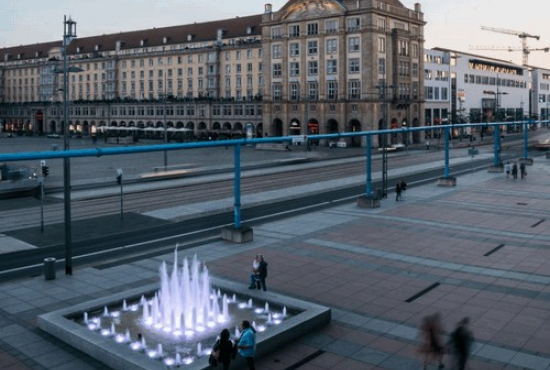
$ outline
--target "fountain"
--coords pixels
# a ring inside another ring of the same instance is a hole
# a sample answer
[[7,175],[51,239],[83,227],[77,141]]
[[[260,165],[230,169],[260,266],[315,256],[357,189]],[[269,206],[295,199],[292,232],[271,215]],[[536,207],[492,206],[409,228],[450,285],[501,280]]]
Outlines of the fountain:
[[[177,247],[173,256],[173,266],[170,271],[165,261],[159,268],[160,284],[155,288],[136,289],[125,294],[110,297],[40,316],[39,327],[89,354],[96,355],[103,353],[98,359],[115,369],[130,367],[134,369],[163,369],[181,367],[192,370],[208,368],[207,356],[220,331],[224,328],[235,328],[234,340],[240,336],[239,325],[242,320],[249,320],[258,332],[258,351],[272,341],[282,344],[281,337],[291,338],[330,320],[330,311],[325,308],[280,296],[276,294],[244,290],[243,285],[211,278],[208,269],[195,255],[190,263],[185,257],[179,268]],[[246,296],[238,292],[247,292]]]

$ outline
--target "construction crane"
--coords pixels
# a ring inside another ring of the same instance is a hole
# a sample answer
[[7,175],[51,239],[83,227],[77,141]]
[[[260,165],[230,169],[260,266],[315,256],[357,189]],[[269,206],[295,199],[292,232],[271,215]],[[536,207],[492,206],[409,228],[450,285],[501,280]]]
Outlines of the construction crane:
[[[529,49],[527,43],[527,38],[534,38],[538,40],[541,38],[537,35],[532,35],[525,32],[506,29],[495,28],[483,26],[480,26],[482,30],[490,31],[498,33],[508,34],[518,36],[521,40],[522,45],[520,50],[522,51],[523,55],[522,61],[523,65],[528,65],[528,56],[531,51],[536,49]],[[541,49],[544,50],[546,49]]]
[[550,51],[550,47],[540,48],[531,48],[527,47],[525,50],[520,47],[500,46],[470,46],[468,50],[477,50],[500,51],[507,51],[511,52],[518,51],[522,51],[524,54],[523,64],[526,65],[528,62],[528,58],[525,56],[529,54],[533,51],[541,51],[548,52]]

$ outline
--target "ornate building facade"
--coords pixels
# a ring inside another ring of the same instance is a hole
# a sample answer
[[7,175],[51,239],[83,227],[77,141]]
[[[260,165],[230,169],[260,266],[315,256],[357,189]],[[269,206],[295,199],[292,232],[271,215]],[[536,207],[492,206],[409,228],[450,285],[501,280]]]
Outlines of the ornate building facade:
[[[172,141],[206,137],[309,135],[420,125],[424,122],[423,35],[424,20],[419,4],[409,10],[397,0],[290,0],[277,12],[267,3],[263,14],[209,22],[74,39],[66,50],[71,70],[79,71],[69,73],[69,130],[76,135],[96,135],[138,138],[159,138],[167,134]],[[0,122],[2,130],[34,135],[59,134],[63,132],[62,98],[63,74],[63,49],[60,41],[0,49]],[[359,140],[349,140],[350,145],[363,145]]]

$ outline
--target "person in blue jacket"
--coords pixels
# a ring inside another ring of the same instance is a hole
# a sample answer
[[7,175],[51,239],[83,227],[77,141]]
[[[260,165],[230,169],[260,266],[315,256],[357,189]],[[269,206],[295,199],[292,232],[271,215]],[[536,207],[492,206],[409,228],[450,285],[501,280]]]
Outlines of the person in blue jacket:
[[239,350],[240,355],[245,358],[247,365],[249,370],[255,370],[254,362],[254,358],[256,349],[256,331],[251,325],[249,321],[243,320],[241,326],[242,332],[237,346]]

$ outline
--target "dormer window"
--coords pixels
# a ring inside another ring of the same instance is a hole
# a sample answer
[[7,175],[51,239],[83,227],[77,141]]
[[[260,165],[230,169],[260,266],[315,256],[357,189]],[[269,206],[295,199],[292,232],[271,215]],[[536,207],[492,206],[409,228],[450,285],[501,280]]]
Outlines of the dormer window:
[[169,42],[169,37],[163,37],[163,44],[167,44],[168,40]]
[[140,46],[142,46],[142,47],[146,44],[147,40],[145,39],[141,39],[140,42]]
[[76,53],[80,53],[81,52],[81,48],[79,47],[76,48]]
[[248,26],[246,30],[247,35],[248,34],[251,34],[253,30],[253,28],[254,27]]
[[193,35],[192,34],[188,34],[187,37],[187,41],[192,41],[193,39]]
[[101,46],[96,44],[94,48],[96,50],[94,51],[99,51],[100,47]]

